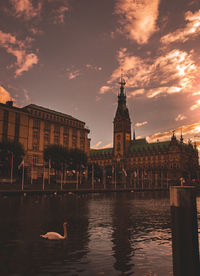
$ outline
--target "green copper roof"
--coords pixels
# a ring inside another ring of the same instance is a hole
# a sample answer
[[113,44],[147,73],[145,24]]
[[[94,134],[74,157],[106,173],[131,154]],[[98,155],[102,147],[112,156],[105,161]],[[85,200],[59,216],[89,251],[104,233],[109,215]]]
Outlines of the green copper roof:
[[112,155],[113,153],[113,148],[107,148],[103,149],[91,149],[90,151],[90,155],[93,156],[100,154],[103,155],[109,155],[107,154]]
[[136,151],[143,151],[143,150],[148,151],[157,150],[155,151],[167,149],[169,147],[170,143],[170,141],[159,142],[153,143],[149,143],[145,140],[147,139],[137,139],[139,140],[131,141],[131,144],[129,150],[130,153]]
[[85,124],[84,122],[79,120],[75,118],[70,115],[55,111],[44,107],[33,104],[32,104],[25,106],[23,109],[31,108],[32,109],[38,110],[43,112],[47,112],[55,115],[64,117],[68,119],[75,120]]

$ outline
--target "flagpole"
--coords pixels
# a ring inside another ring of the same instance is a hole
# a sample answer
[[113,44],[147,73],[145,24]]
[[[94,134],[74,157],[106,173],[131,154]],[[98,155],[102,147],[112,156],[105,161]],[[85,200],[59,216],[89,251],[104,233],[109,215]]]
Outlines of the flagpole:
[[94,190],[94,164],[92,164],[92,190]]
[[66,173],[65,166],[64,167],[64,179],[63,184],[65,184]]
[[50,186],[50,162],[51,162],[49,158],[49,164],[48,177],[48,183]]
[[78,178],[79,174],[78,173],[78,169],[77,171],[76,184],[76,190],[78,190]]
[[11,185],[13,181],[13,154],[11,152]]
[[45,163],[43,166],[43,185],[42,188],[44,192],[45,184]]
[[23,165],[22,178],[22,192],[24,189],[24,162],[23,160]]
[[33,182],[33,159],[32,157],[32,161],[31,172],[31,186]]
[[115,167],[115,183],[114,181],[115,187],[115,191],[117,187],[116,178],[116,164]]
[[62,183],[62,177],[63,175],[62,170],[62,166],[61,168],[61,179],[60,190],[62,191],[63,188]]

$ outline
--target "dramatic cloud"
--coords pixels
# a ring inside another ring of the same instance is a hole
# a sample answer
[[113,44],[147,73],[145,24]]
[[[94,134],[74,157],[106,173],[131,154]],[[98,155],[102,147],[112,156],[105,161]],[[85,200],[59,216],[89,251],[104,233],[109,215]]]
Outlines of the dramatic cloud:
[[136,122],[135,127],[140,127],[145,125],[149,123],[147,121],[143,121],[145,122],[137,123]]
[[185,16],[185,20],[188,22],[184,28],[180,28],[173,32],[166,35],[161,38],[161,42],[164,44],[167,44],[172,43],[178,41],[184,42],[200,34],[200,10],[197,11],[193,13],[190,11],[186,12]]
[[17,77],[21,75],[24,71],[28,71],[33,65],[38,63],[38,57],[33,53],[28,53],[32,39],[27,37],[25,41],[23,41],[17,40],[16,37],[9,33],[5,33],[0,30],[0,39],[1,47],[5,48],[7,52],[7,53],[11,54],[16,57],[16,62],[10,66],[8,67],[11,68],[16,67],[15,76]]
[[191,112],[192,111],[200,107],[200,100],[198,100],[197,99],[196,104],[192,105],[190,108]]
[[[19,56],[20,61],[18,62],[20,69],[19,67],[16,71],[16,76],[20,76],[24,71],[28,71],[33,65],[38,63],[38,58],[35,54],[31,53],[32,54],[25,54],[24,52],[24,56],[23,54],[22,58],[20,54]],[[17,57],[18,59],[18,56],[16,56]]]
[[152,1],[146,0],[141,1],[135,0],[117,0],[115,8],[115,13],[120,16],[119,22],[121,25],[119,31],[123,34],[129,39],[134,40],[139,44],[144,44],[148,41],[152,34],[156,32],[158,29],[156,26],[156,21],[158,17],[158,9],[160,0],[150,0]]
[[193,92],[200,89],[199,77],[200,67],[195,63],[192,51],[189,53],[177,49],[167,52],[162,52],[161,55],[154,58],[148,57],[143,59],[137,56],[130,55],[125,47],[118,51],[117,56],[119,67],[115,70],[113,72],[110,78],[107,82],[107,84],[112,85],[116,84],[119,80],[121,75],[121,69],[122,67],[127,80],[127,87],[132,89],[132,91],[129,95],[129,97],[135,96],[139,94],[145,94],[149,98],[157,97],[163,95],[184,92]]
[[147,137],[147,140],[150,142],[155,142],[158,140],[163,141],[165,140],[169,140],[172,135],[172,131],[176,131],[174,132],[179,135],[182,133],[182,135],[188,137],[186,138],[190,138],[194,139],[194,137],[200,133],[200,122],[199,122],[192,124],[188,125],[184,125],[179,127],[175,129],[170,130],[165,132],[160,132],[156,133],[149,137]]
[[0,103],[6,103],[6,101],[13,100],[12,97],[11,97],[9,92],[2,86],[0,86]]
[[187,117],[182,114],[179,114],[175,119],[175,121],[181,121],[187,118]]
[[15,10],[15,13],[17,17],[23,17],[28,20],[39,15],[42,7],[42,4],[40,3],[38,3],[37,7],[34,7],[32,4],[31,0],[11,0],[11,2]]

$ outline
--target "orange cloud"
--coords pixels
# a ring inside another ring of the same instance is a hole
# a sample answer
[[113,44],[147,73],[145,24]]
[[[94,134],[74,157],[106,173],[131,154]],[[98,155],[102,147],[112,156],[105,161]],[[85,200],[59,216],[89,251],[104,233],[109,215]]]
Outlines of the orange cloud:
[[2,86],[0,86],[0,102],[2,103],[6,103],[6,101],[13,100],[9,92]]
[[158,10],[160,0],[150,0],[152,1],[146,0],[141,1],[125,0],[117,0],[115,8],[115,13],[120,16],[119,21],[122,27],[118,31],[125,35],[128,39],[135,40],[139,44],[144,44],[148,41],[152,34],[156,32],[158,29],[156,25],[156,19],[157,21],[159,11]]
[[143,121],[145,122],[137,123],[136,122],[135,127],[140,127],[145,125],[149,123],[147,121]]
[[55,24],[59,24],[57,23],[62,24],[64,23],[64,21],[66,12],[69,11],[69,7],[67,6],[62,6],[58,8],[55,12],[56,16],[55,14],[54,23]]
[[184,125],[177,127],[179,128],[174,129],[164,132],[160,132],[156,133],[149,137],[147,137],[147,140],[150,142],[154,142],[158,140],[162,141],[167,140],[169,140],[172,135],[172,131],[174,130],[176,134],[180,135],[182,133],[187,138],[193,138],[200,133],[200,122],[195,123],[190,125]]
[[180,28],[173,32],[166,35],[161,38],[161,43],[165,44],[169,44],[178,41],[184,42],[188,40],[192,37],[196,36],[200,34],[200,10],[197,10],[199,11],[193,13],[190,11],[186,12],[185,16],[185,20],[188,22],[184,28]]
[[191,112],[192,111],[200,107],[200,100],[198,100],[197,99],[196,104],[192,105],[190,108]]
[[121,68],[123,68],[124,73],[126,77],[127,83],[127,87],[134,90],[128,94],[128,97],[133,97],[139,94],[145,94],[149,98],[157,97],[162,95],[185,92],[190,92],[194,93],[198,89],[200,89],[200,84],[197,80],[199,79],[199,74],[200,68],[195,62],[193,56],[193,52],[188,53],[179,49],[175,49],[166,53],[162,52],[161,55],[153,59],[149,57],[143,59],[139,57],[135,56],[129,54],[126,48],[121,48],[117,54],[117,58],[119,65],[113,72],[110,78],[106,83],[110,85],[117,83],[119,81],[121,74]]
[[11,0],[11,2],[15,10],[15,13],[17,17],[23,17],[28,20],[39,15],[42,7],[41,1],[36,8],[34,7],[33,6],[31,0]]
[[69,72],[68,76],[69,80],[71,80],[77,78],[80,74],[80,70],[75,70],[71,72]]
[[102,86],[100,89],[99,93],[101,94],[105,94],[107,92],[112,88],[108,86]]
[[175,118],[176,121],[180,121],[185,119],[188,118],[184,115],[180,114]]
[[7,52],[7,53],[11,54],[15,56],[16,60],[15,64],[11,65],[10,68],[15,67],[17,67],[15,74],[16,77],[20,76],[24,71],[28,71],[33,65],[38,63],[38,57],[33,53],[28,53],[28,49],[30,48],[30,43],[32,42],[32,38],[28,38],[24,41],[17,40],[16,37],[9,33],[5,33],[0,30],[0,37],[1,47],[5,48]]

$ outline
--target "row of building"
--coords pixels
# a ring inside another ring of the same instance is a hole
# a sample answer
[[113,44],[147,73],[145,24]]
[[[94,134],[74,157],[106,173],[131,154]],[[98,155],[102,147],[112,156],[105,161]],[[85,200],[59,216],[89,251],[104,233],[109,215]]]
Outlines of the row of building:
[[[51,144],[57,144],[65,146],[69,149],[76,148],[83,150],[89,156],[89,163],[98,165],[104,173],[110,168],[113,172],[118,170],[122,172],[121,176],[118,175],[122,182],[126,181],[131,187],[139,188],[149,187],[164,187],[178,182],[180,178],[184,178],[188,182],[199,177],[198,149],[190,143],[185,143],[181,134],[179,141],[173,132],[170,141],[152,143],[148,143],[146,139],[135,139],[135,132],[131,138],[131,122],[126,102],[125,84],[125,80],[121,77],[120,90],[118,96],[118,104],[113,123],[113,147],[105,149],[90,149],[89,129],[86,127],[85,122],[79,120],[69,115],[58,112],[39,106],[33,104],[20,108],[14,106],[12,101],[0,105],[0,141],[12,140],[20,142],[24,147],[26,153],[25,160],[27,166],[33,161],[35,165],[43,164],[43,152],[46,147]],[[102,178],[106,181],[105,174]]]

